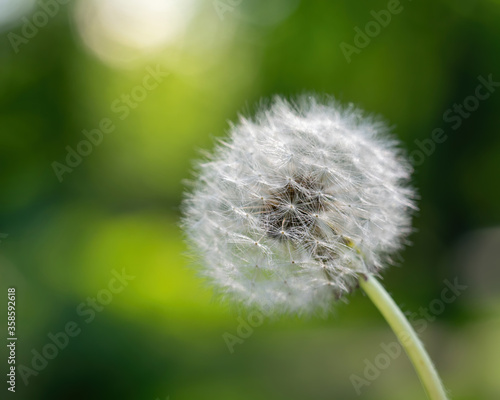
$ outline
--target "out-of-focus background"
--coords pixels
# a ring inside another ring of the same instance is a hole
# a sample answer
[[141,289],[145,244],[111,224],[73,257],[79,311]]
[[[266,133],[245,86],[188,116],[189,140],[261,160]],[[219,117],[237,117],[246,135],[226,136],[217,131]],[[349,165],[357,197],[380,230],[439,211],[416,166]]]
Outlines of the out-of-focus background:
[[500,112],[500,1],[492,0],[329,2],[290,0],[73,0],[0,0],[0,298],[0,338],[7,337],[7,287],[16,288],[16,393],[7,391],[8,354],[4,343],[0,352],[1,398],[34,399],[277,399],[423,399],[425,395],[409,361],[390,346],[395,337],[369,300],[359,291],[336,307],[331,317],[264,321],[212,301],[211,293],[188,267],[179,221],[183,184],[200,149],[211,149],[215,137],[224,137],[229,121],[252,112],[259,99],[278,93],[289,96],[306,91],[325,92],[387,118],[415,163],[414,183],[421,193],[412,244],[402,255],[402,262],[385,273],[384,284],[414,321],[454,400],[500,399]]

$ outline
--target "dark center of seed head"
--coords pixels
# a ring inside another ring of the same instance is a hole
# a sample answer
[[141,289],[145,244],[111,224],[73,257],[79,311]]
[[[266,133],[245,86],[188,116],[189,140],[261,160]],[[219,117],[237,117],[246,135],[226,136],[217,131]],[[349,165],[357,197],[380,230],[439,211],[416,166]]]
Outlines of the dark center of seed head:
[[268,236],[282,240],[293,240],[302,236],[301,234],[309,233],[315,229],[319,213],[325,208],[319,193],[320,187],[310,179],[304,178],[305,179],[291,180],[283,188],[274,191],[268,196],[264,202],[261,217]]

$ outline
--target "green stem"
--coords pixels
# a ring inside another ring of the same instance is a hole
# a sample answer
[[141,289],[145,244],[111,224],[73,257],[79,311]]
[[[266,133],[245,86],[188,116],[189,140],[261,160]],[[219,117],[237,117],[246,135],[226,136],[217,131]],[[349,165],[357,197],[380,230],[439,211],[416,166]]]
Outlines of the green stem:
[[381,284],[373,276],[361,276],[359,280],[360,285],[384,317],[396,335],[399,341],[403,346],[414,366],[428,395],[431,400],[447,400],[448,398],[443,385],[431,360],[414,330],[400,309]]

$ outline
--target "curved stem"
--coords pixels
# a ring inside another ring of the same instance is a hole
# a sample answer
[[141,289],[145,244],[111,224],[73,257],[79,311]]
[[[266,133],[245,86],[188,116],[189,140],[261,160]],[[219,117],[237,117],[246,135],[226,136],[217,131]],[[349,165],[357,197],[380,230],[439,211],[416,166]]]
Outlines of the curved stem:
[[448,398],[443,385],[431,360],[414,330],[400,309],[384,288],[374,277],[364,275],[359,278],[360,285],[384,317],[396,335],[414,366],[428,395],[431,400],[447,400]]

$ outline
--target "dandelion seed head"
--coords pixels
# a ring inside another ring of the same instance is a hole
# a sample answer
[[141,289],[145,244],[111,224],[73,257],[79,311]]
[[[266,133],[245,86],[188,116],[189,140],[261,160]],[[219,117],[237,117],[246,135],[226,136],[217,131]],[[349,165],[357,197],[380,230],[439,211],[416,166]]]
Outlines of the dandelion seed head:
[[199,163],[193,188],[184,201],[183,227],[191,247],[200,258],[200,271],[214,286],[220,295],[248,305],[284,313],[307,313],[329,309],[333,300],[341,299],[357,287],[358,274],[378,273],[390,263],[393,254],[401,249],[411,229],[411,214],[415,207],[413,190],[408,184],[412,170],[397,142],[382,122],[367,116],[353,106],[342,107],[332,99],[304,96],[290,102],[276,96],[269,106],[263,106],[254,118],[240,117],[239,123],[231,126],[228,139],[220,142],[209,159]]

